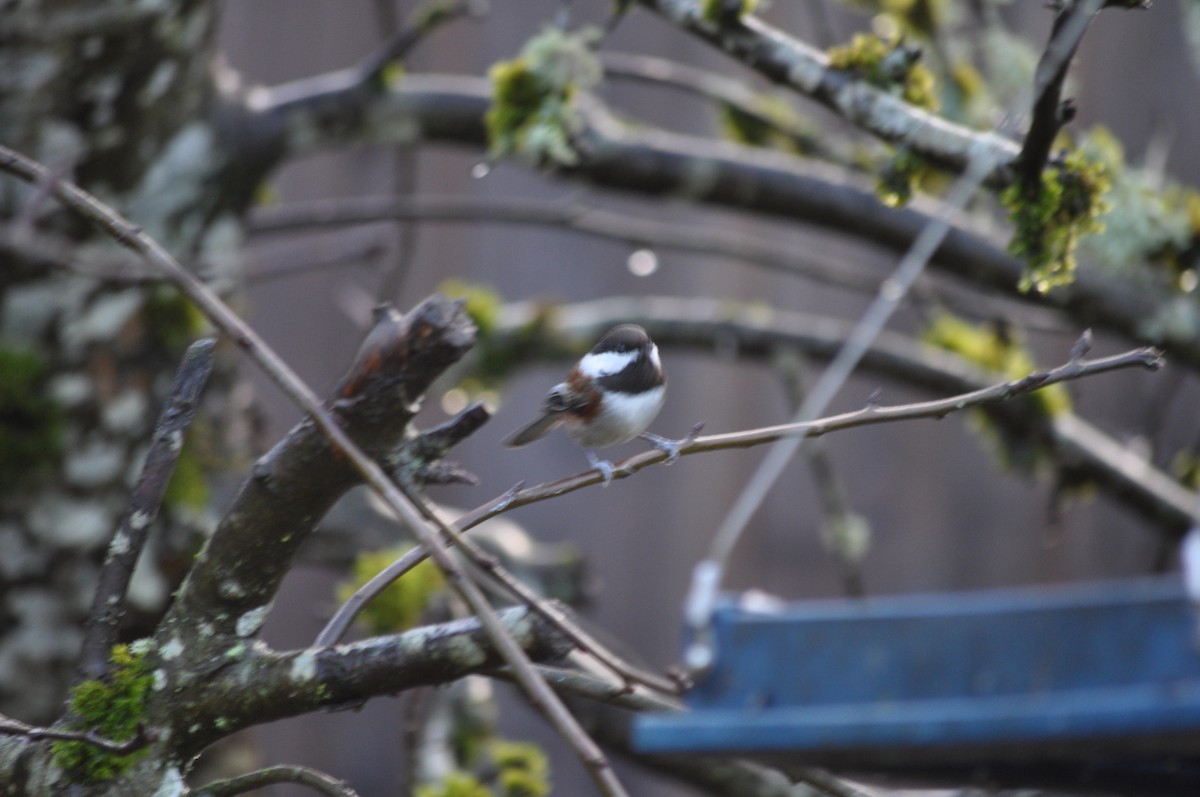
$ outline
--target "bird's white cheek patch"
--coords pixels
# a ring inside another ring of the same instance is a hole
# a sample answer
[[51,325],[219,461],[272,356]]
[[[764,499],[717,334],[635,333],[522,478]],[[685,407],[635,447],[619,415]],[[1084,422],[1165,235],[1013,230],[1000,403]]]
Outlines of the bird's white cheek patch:
[[604,376],[618,373],[634,361],[638,352],[600,352],[587,354],[580,360],[579,369],[585,375],[593,379],[597,379]]

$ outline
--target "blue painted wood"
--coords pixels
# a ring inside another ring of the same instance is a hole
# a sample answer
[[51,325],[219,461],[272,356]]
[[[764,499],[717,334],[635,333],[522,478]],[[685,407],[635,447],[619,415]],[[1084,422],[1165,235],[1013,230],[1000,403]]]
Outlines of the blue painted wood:
[[1197,618],[1175,577],[1082,586],[796,603],[777,613],[750,612],[732,603],[722,604],[713,621],[718,654],[713,667],[687,695],[688,713],[639,717],[634,734],[635,747],[646,752],[699,752],[751,754],[777,762],[831,764],[871,772],[913,773],[934,781],[972,771],[1009,785],[1075,785],[1104,771],[1110,780],[1128,774],[1147,794],[1200,793],[1200,654],[1197,650]]

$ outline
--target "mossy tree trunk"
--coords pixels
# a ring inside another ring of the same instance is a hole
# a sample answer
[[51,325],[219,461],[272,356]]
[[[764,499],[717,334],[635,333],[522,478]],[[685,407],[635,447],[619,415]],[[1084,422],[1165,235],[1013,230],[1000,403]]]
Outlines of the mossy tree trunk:
[[[108,272],[132,263],[118,249],[46,197],[45,187],[20,188],[10,179],[0,186],[0,218],[12,220],[0,257],[0,471],[0,700],[14,716],[42,723],[60,711],[66,683],[77,664],[82,627],[103,546],[123,510],[167,380],[182,349],[197,332],[197,316],[167,287],[80,274],[92,267]],[[223,162],[210,62],[216,4],[191,0],[146,4],[74,2],[8,4],[0,30],[0,142],[41,160],[141,223],[170,249],[219,278],[233,276],[239,228],[234,197],[212,189]],[[166,528],[132,590],[133,609],[158,614],[173,586],[169,560],[196,545],[203,491],[177,491],[161,516]],[[211,400],[222,401],[220,384],[210,391]],[[185,462],[183,476],[196,471]]]

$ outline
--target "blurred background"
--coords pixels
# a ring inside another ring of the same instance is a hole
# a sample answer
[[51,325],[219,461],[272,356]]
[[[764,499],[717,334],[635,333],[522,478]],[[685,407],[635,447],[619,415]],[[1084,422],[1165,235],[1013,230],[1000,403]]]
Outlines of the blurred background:
[[[633,273],[630,246],[551,228],[490,223],[387,222],[339,230],[252,237],[247,252],[246,316],[317,391],[328,390],[343,372],[363,335],[366,311],[379,298],[408,309],[449,278],[487,286],[507,301],[577,302],[612,296],[711,296],[796,312],[856,318],[872,297],[769,272],[734,259],[658,252],[652,274]],[[860,573],[867,595],[971,589],[1125,577],[1149,573],[1164,557],[1160,535],[1107,499],[1082,499],[1056,512],[1052,480],[1007,472],[960,415],[837,433],[821,440],[851,511],[866,519],[872,536]],[[586,558],[595,593],[586,617],[659,669],[678,661],[681,608],[693,567],[706,553],[717,525],[766,449],[708,453],[508,514],[540,541],[574,543]],[[349,148],[290,163],[270,182],[272,204],[396,193],[578,202],[739,231],[885,275],[898,258],[847,237],[791,224],[590,189],[504,162],[486,165],[483,152],[423,145]],[[1101,14],[1083,43],[1068,93],[1078,100],[1077,130],[1104,123],[1123,145],[1128,163],[1155,165],[1185,183],[1196,183],[1200,154],[1190,143],[1200,120],[1182,3],[1158,3],[1151,11]],[[383,41],[378,3],[337,0],[244,0],[222,4],[220,50],[246,82],[273,85],[353,64]],[[821,511],[810,464],[802,455],[791,465],[751,524],[726,576],[728,589],[756,588],[789,598],[840,596],[844,582],[820,535]],[[713,433],[780,423],[792,413],[788,389],[775,368],[741,361],[730,347],[704,352],[663,349],[670,385],[666,406],[651,431],[680,438],[699,420]],[[456,451],[457,459],[481,479],[476,487],[438,489],[434,497],[447,505],[474,507],[522,480],[532,484],[585,470],[582,452],[561,433],[522,450],[503,449],[499,440],[528,419],[568,364],[521,368],[494,396],[496,417]],[[404,715],[393,700],[376,700],[359,712],[306,717],[255,731],[265,760],[301,760],[348,780],[364,794],[393,794]],[[1108,375],[1070,385],[1077,411],[1127,446],[1147,448],[1194,437],[1195,379],[1168,371]],[[406,60],[407,71],[483,75],[569,8],[572,25],[604,23],[610,3],[496,2],[485,19],[456,22],[435,35]],[[634,12],[606,39],[605,50],[653,55],[721,72],[762,87],[761,79],[651,14]],[[607,103],[640,120],[681,132],[719,136],[717,117],[706,104],[668,89],[609,79],[599,91]],[[293,574],[270,621],[265,638],[280,647],[307,645],[333,607],[336,574],[310,564]],[[819,48],[872,26],[871,13],[837,4],[777,2],[762,13],[772,24]],[[585,793],[582,773],[542,723],[512,700],[505,700],[504,735],[541,740],[553,751],[555,794]],[[832,411],[859,408],[878,389],[886,405],[934,397],[874,375],[859,375],[842,389]],[[1038,3],[998,5],[1004,23],[1037,54],[1047,37],[1052,16]],[[1063,325],[1027,333],[1040,365],[1060,363],[1082,330]],[[373,256],[331,268],[278,276],[271,270],[302,251],[336,254],[360,248]],[[270,441],[298,419],[297,410],[255,375]],[[634,794],[685,795],[691,791],[622,763]],[[401,257],[407,263],[398,291],[381,297],[382,274]],[[448,415],[431,399],[419,420],[430,427]],[[1128,342],[1100,337],[1096,351],[1105,355],[1128,348]],[[905,309],[893,326],[913,330],[916,316]],[[797,98],[801,110],[827,125],[829,117]],[[964,30],[979,25],[964,3],[959,16]],[[639,450],[634,442],[610,453],[616,460]],[[393,12],[402,18],[414,5],[397,1]],[[812,362],[807,377],[814,380],[823,364]],[[836,123],[826,135],[844,136]]]

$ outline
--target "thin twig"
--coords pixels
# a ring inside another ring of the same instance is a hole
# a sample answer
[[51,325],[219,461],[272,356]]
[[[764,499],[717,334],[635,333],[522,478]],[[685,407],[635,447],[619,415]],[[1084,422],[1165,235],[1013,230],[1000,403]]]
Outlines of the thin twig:
[[294,783],[308,787],[330,797],[358,797],[357,793],[345,783],[317,770],[307,767],[291,765],[278,765],[211,783],[192,792],[193,797],[230,797],[275,784],[284,783]]
[[[74,184],[60,181],[54,187],[54,195],[70,208],[101,227],[110,237],[146,258],[165,273],[181,292],[238,345],[306,414],[363,479],[410,528],[446,576],[448,584],[476,612],[492,643],[522,678],[522,684],[532,704],[543,712],[574,750],[605,795],[626,794],[606,758],[545,683],[530,668],[529,659],[498,620],[477,586],[471,582],[416,508],[375,461],[366,455],[328,412],[313,392],[257,333],[228,307],[212,290],[184,269],[163,247],[130,222]],[[0,168],[30,183],[45,178],[46,168],[0,145]]]
[[379,79],[387,66],[402,60],[419,44],[441,26],[465,16],[478,16],[485,5],[478,0],[435,0],[414,13],[415,22],[398,30],[389,31],[388,40],[376,51],[367,56],[358,66],[359,82],[363,84]]
[[[553,320],[541,327],[541,337],[533,346],[540,361],[566,363],[615,323],[630,322],[644,326],[661,347],[690,350],[703,354],[733,349],[740,359],[767,362],[781,351],[796,349],[815,359],[830,361],[850,334],[852,323],[838,318],[780,310],[765,314],[755,304],[737,305],[726,299],[637,295],[617,296],[556,306]],[[1042,422],[993,404],[996,412],[1006,412],[1005,427],[1046,444],[1060,461],[1069,462],[1078,475],[1098,484],[1106,493],[1153,523],[1170,540],[1185,532],[1192,524],[1193,495],[1176,480],[1108,434],[1073,413],[1060,412]],[[884,330],[864,357],[861,367],[877,375],[918,387],[933,396],[971,392],[991,384],[998,378],[957,355],[925,346],[904,334]],[[546,314],[545,304],[529,301],[505,305],[491,343],[502,352],[529,351],[528,331]]]
[[[792,423],[721,434],[700,436],[680,448],[679,455],[684,456],[709,451],[751,447],[776,441],[786,437],[800,439],[871,425],[923,418],[943,418],[951,414],[992,402],[1004,400],[1054,384],[1116,370],[1137,367],[1157,370],[1163,364],[1159,352],[1152,348],[1140,348],[1120,354],[1098,359],[1074,361],[1048,371],[1040,371],[1018,380],[999,383],[973,391],[934,401],[892,406],[872,405],[859,410],[806,422]],[[510,510],[556,497],[603,481],[603,477],[594,469],[550,482],[508,492],[461,516],[453,525],[461,531]],[[654,448],[614,464],[613,479],[625,478],[651,465],[666,462],[667,453]]]
[[104,752],[116,755],[126,755],[141,749],[152,743],[156,737],[152,731],[140,728],[137,734],[125,741],[119,742],[101,737],[90,731],[84,732],[74,732],[34,726],[0,715],[0,734],[25,736],[33,740],[49,740],[78,742],[90,745]]
[[116,641],[121,621],[124,615],[126,593],[136,565],[166,492],[183,446],[185,431],[195,417],[201,394],[211,372],[216,341],[208,337],[193,343],[185,352],[158,419],[140,476],[132,491],[128,507],[109,543],[106,559],[99,575],[82,648],[80,678],[85,679],[98,678],[106,672],[112,646]]

